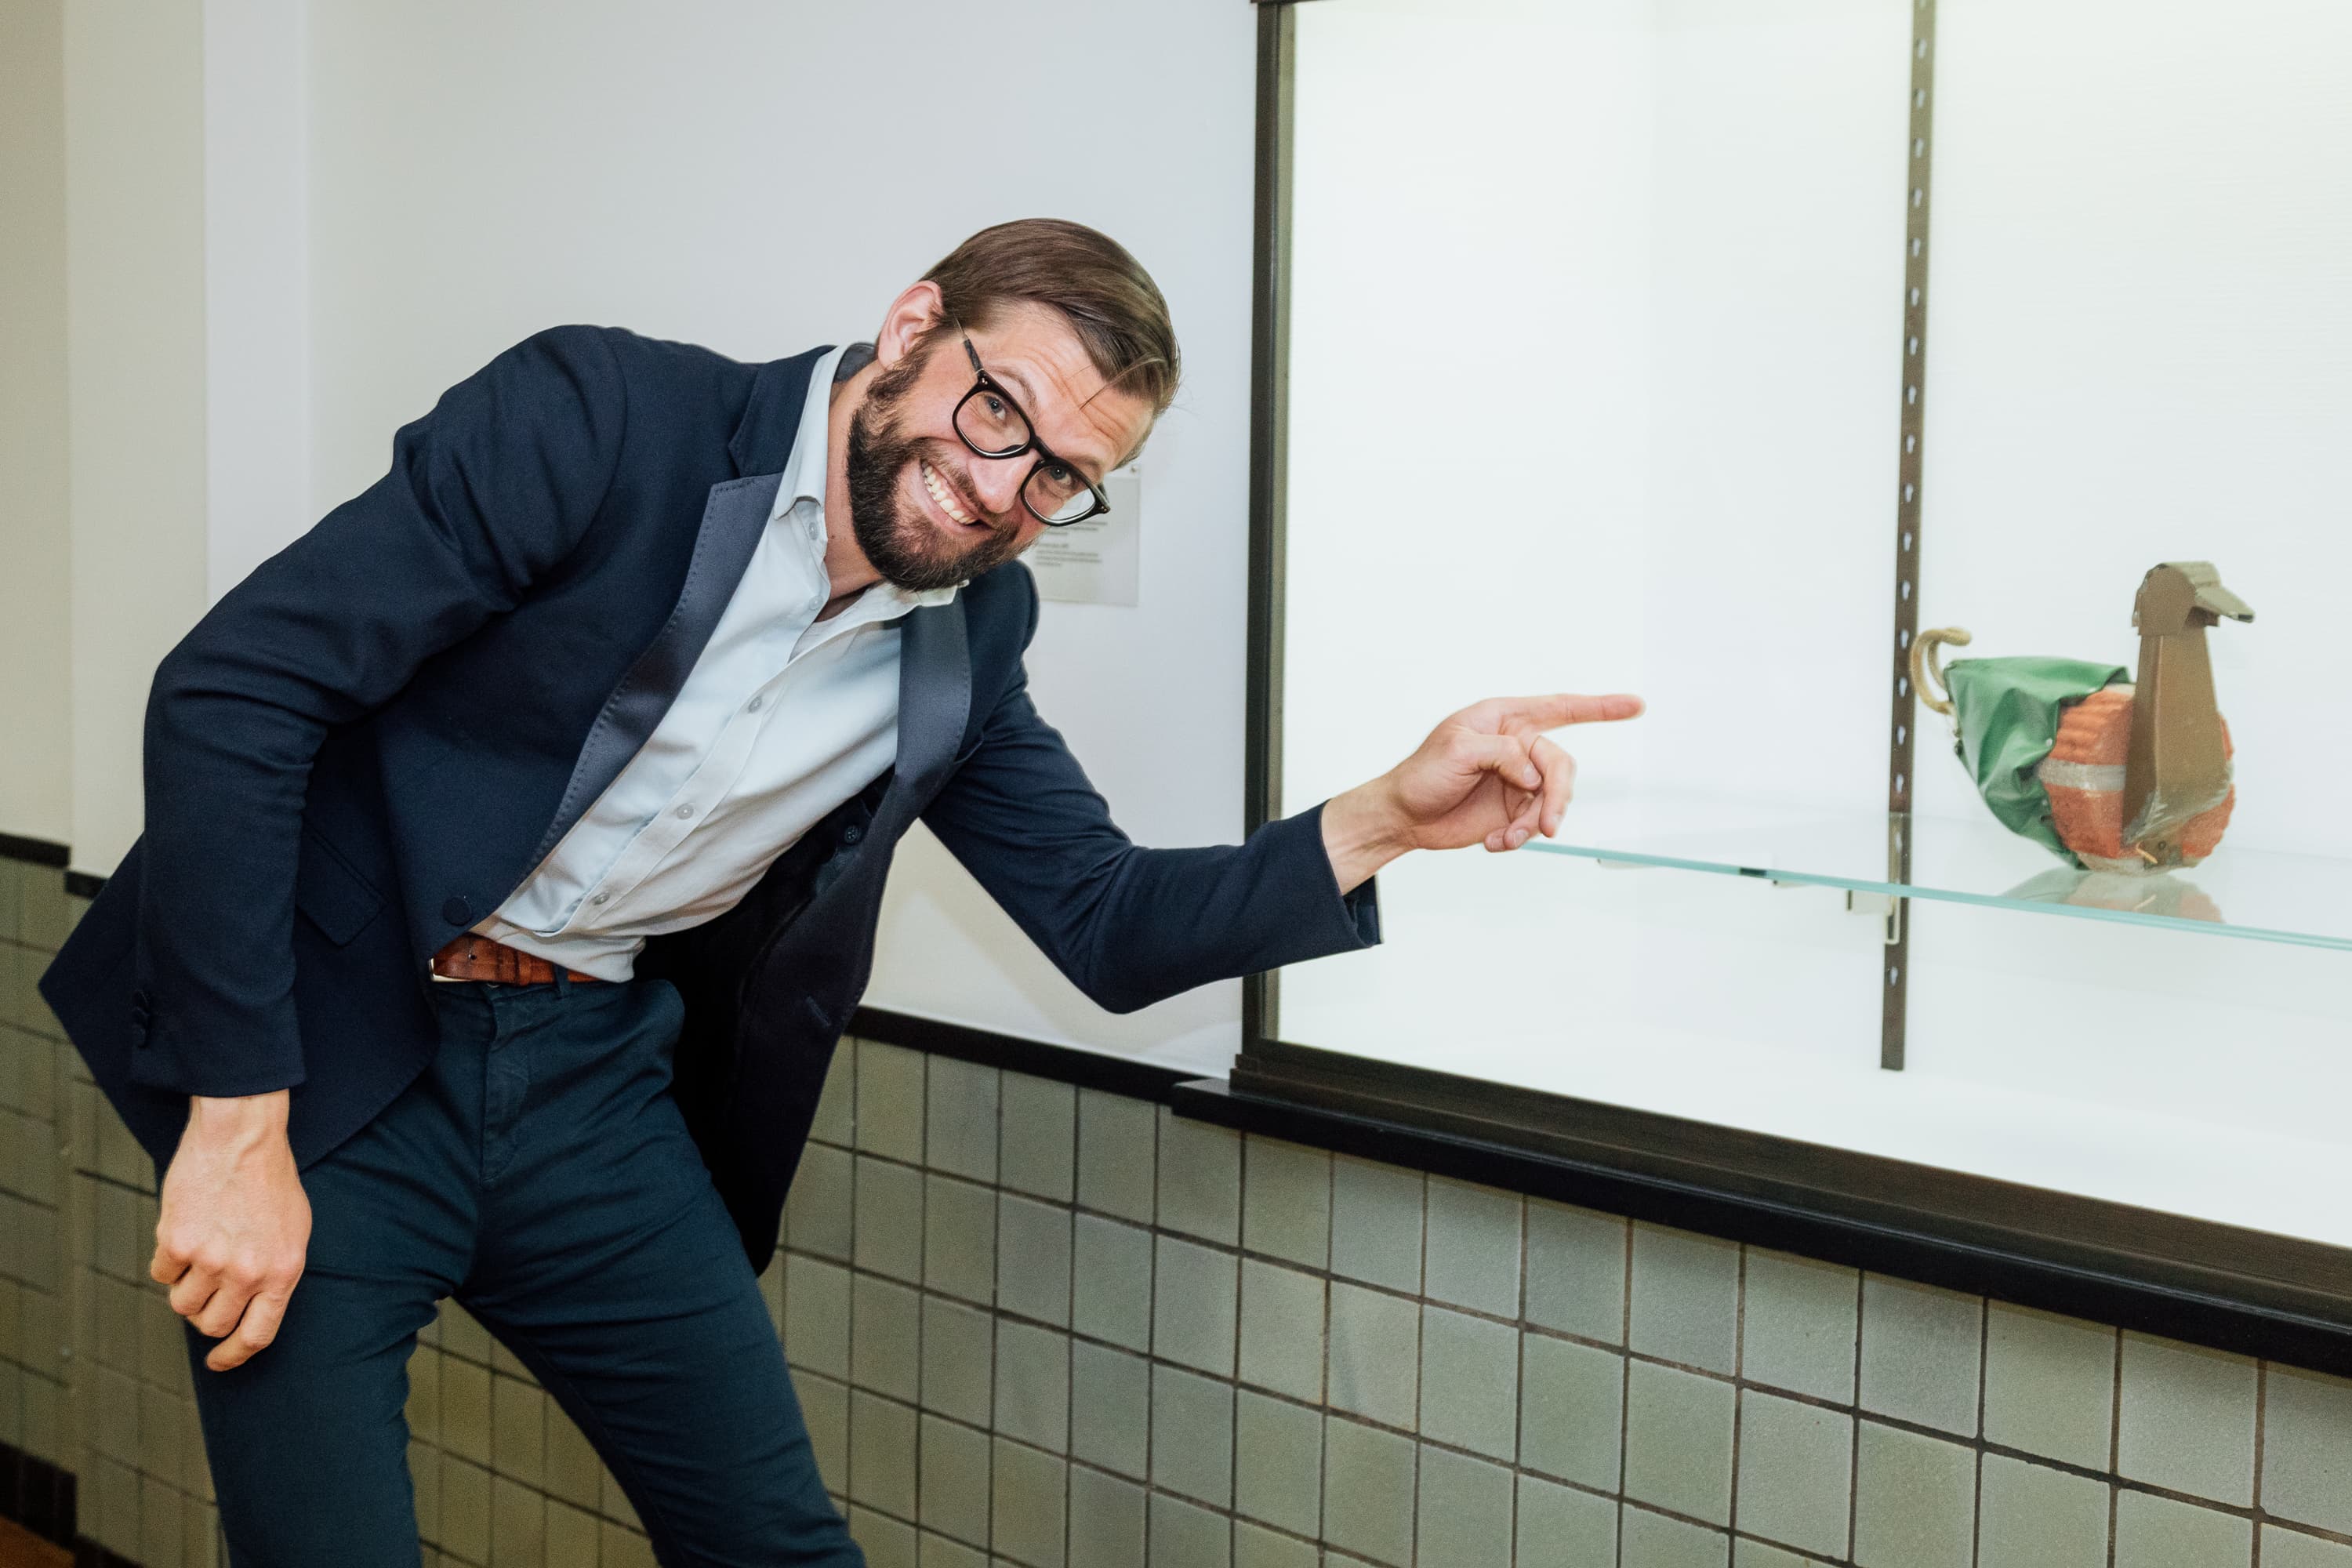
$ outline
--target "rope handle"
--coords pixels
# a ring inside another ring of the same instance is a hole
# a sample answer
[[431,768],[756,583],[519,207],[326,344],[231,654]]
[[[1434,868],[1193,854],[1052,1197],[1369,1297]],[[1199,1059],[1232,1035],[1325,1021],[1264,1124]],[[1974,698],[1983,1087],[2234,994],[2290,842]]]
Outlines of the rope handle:
[[1949,717],[1954,711],[1938,650],[1944,644],[1961,647],[1972,643],[1972,635],[1962,627],[1934,628],[1917,634],[1909,655],[1912,685],[1920,700],[1932,710]]

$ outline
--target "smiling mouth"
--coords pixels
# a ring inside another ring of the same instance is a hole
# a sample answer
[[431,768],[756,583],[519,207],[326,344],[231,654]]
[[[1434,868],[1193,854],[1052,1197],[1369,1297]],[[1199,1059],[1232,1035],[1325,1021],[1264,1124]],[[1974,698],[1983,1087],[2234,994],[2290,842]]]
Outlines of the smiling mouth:
[[985,525],[959,501],[941,476],[928,461],[919,458],[919,466],[924,485],[933,500],[949,518],[961,526],[976,529],[985,529]]

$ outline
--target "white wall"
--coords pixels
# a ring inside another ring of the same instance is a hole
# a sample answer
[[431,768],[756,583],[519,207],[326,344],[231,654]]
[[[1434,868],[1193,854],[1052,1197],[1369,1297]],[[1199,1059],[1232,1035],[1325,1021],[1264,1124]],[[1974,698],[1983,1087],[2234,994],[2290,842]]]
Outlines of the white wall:
[[71,833],[68,479],[65,402],[67,380],[63,0],[0,0],[0,831],[66,842]]
[[202,7],[199,0],[75,0],[65,12],[68,398],[72,534],[71,629],[72,845],[78,868],[109,872],[136,835],[142,809],[140,741],[142,714],[155,663],[202,611],[205,598],[206,378],[204,266]]

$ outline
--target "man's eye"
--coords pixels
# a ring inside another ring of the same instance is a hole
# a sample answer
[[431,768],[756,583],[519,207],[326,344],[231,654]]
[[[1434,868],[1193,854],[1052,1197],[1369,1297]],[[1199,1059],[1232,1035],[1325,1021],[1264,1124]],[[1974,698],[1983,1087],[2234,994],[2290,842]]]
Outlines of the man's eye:
[[1074,493],[1081,483],[1076,472],[1066,464],[1051,463],[1045,466],[1045,473],[1047,480],[1056,490],[1065,494]]
[[1008,416],[1008,412],[1003,403],[992,395],[984,395],[983,400],[987,412],[992,418],[999,422],[1004,421]]

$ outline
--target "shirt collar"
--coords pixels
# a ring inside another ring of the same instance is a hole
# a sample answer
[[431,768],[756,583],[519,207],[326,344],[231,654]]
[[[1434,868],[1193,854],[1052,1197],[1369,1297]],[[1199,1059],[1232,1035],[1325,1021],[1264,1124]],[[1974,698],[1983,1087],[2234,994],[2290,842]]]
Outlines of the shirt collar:
[[[828,443],[831,392],[845,355],[857,352],[859,363],[872,356],[870,344],[856,343],[834,349],[818,361],[811,372],[809,387],[788,466],[779,484],[771,518],[772,524],[782,523],[802,500],[814,501],[822,525],[828,470]],[[934,590],[910,591],[885,580],[870,587],[845,615],[871,605],[880,612],[874,618],[888,618],[919,608],[948,603],[955,597],[962,583]]]

